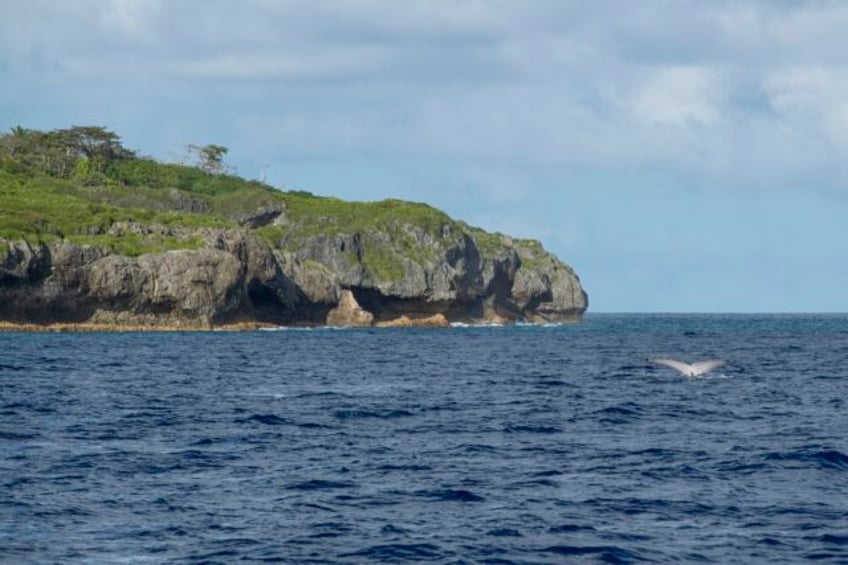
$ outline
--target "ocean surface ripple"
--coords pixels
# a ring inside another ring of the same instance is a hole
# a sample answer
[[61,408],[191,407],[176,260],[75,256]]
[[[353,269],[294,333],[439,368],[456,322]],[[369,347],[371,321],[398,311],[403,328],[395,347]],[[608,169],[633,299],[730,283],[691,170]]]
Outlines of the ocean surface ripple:
[[[454,328],[447,330],[293,330],[248,333],[0,334],[0,562],[7,563],[536,563],[796,563],[802,561],[848,563],[848,316],[595,315],[578,326]],[[659,354],[690,360],[726,356],[732,363],[702,379],[688,379],[644,361]]]

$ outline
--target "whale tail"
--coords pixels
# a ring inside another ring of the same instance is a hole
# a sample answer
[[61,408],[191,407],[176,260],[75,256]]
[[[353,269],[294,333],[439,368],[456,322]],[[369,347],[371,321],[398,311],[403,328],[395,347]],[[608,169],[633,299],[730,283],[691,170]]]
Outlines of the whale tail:
[[678,360],[667,358],[655,358],[647,360],[650,363],[671,368],[677,371],[681,374],[688,377],[696,377],[701,376],[721,366],[727,364],[727,360],[715,359],[699,361],[691,364]]

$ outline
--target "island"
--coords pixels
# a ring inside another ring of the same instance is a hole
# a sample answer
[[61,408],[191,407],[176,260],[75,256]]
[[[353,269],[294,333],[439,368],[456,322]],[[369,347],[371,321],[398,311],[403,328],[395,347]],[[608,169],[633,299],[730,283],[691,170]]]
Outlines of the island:
[[452,324],[558,323],[580,321],[589,301],[575,271],[533,240],[514,238],[467,225],[426,204],[392,199],[375,202],[350,202],[300,191],[285,191],[229,173],[222,160],[228,149],[220,145],[192,146],[193,163],[163,163],[125,148],[117,134],[102,127],[78,126],[48,132],[15,127],[0,136],[0,329],[111,329],[118,330],[249,328],[268,326],[446,326]]

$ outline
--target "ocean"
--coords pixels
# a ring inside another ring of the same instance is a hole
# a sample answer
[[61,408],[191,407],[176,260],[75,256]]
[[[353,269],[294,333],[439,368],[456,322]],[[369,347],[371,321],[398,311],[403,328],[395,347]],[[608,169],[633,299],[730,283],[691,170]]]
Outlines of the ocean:
[[[582,324],[561,326],[459,327],[448,329],[288,330],[241,333],[172,333],[0,334],[0,563],[639,563],[848,563],[848,315],[588,315]],[[691,360],[720,357],[731,363],[701,378],[691,379],[645,362],[655,355]]]

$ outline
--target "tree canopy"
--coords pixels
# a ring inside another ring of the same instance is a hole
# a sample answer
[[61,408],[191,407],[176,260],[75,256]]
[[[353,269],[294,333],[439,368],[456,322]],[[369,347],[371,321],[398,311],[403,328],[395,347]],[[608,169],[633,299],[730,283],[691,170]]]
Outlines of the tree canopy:
[[123,147],[119,136],[106,128],[95,126],[79,126],[45,132],[15,126],[9,133],[0,135],[0,167],[42,172],[56,177],[67,177],[83,169],[88,173],[104,172],[118,161],[133,158],[135,153]]
[[213,144],[202,146],[192,145],[188,146],[189,151],[196,155],[198,160],[198,167],[204,171],[213,174],[220,174],[226,171],[223,162],[223,157],[229,150],[227,147],[219,145]]

